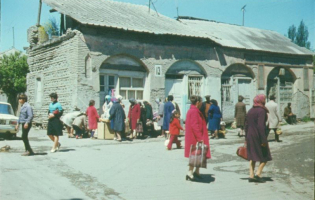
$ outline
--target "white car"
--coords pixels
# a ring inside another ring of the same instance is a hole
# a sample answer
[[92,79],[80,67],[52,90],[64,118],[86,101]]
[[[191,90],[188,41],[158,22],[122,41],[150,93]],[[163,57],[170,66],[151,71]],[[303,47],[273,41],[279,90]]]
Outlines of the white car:
[[11,106],[11,104],[4,102],[0,102],[0,133],[1,135],[5,135],[11,137],[16,137],[17,131],[15,128],[17,124],[18,121],[18,117],[15,116],[13,110]]

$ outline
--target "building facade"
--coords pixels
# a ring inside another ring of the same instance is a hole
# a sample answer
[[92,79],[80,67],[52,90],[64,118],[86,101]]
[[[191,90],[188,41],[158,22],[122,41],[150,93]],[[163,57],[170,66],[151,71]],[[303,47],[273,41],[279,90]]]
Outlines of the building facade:
[[[96,100],[96,107],[101,115],[105,94],[113,95],[121,94],[124,98],[123,102],[127,113],[129,106],[128,98],[134,98],[140,101],[147,100],[155,107],[154,99],[159,98],[163,99],[172,93],[182,112],[183,121],[190,106],[189,99],[191,95],[210,96],[221,104],[224,121],[232,121],[234,117],[234,106],[237,102],[238,95],[243,95],[248,109],[252,106],[252,99],[256,94],[263,93],[268,96],[272,94],[276,95],[281,113],[288,102],[292,102],[292,108],[299,118],[306,116],[314,116],[314,104],[312,100],[314,91],[312,61],[312,52],[297,46],[284,37],[273,32],[195,19],[184,18],[176,20],[147,12],[146,7],[108,1],[102,1],[103,9],[118,10],[124,9],[124,16],[130,16],[128,23],[119,18],[122,14],[104,12],[116,23],[99,20],[93,21],[93,15],[85,18],[89,6],[94,8],[100,1],[94,0],[85,5],[83,2],[72,0],[63,4],[57,4],[56,1],[43,0],[49,5],[59,12],[65,15],[65,33],[61,36],[45,42],[32,44],[28,50],[30,72],[27,77],[29,101],[34,107],[35,117],[34,122],[45,124],[47,119],[47,111],[50,100],[48,96],[51,92],[57,92],[61,103],[67,113],[77,106],[84,112],[90,99]],[[232,30],[237,34],[247,31],[259,39],[258,43],[264,42],[271,46],[259,46],[255,44],[256,39],[242,33],[242,37],[247,38],[250,45],[225,35],[218,42],[218,36],[210,34],[211,30],[202,27],[216,27],[217,33]],[[270,37],[280,42],[271,44]],[[72,12],[64,13],[72,5]],[[138,11],[138,16],[130,14]],[[37,29],[31,28],[30,32]]]

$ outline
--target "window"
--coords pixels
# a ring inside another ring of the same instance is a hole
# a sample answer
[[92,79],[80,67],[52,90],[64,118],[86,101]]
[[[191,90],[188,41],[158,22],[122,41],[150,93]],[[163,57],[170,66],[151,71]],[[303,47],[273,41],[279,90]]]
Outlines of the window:
[[120,87],[120,94],[124,99],[128,99],[133,98],[139,100],[143,99],[144,80],[143,78],[124,77],[119,77]]
[[85,60],[85,77],[87,78],[91,78],[92,70],[91,61],[91,57],[88,55]]
[[304,68],[303,69],[303,73],[304,87],[304,91],[308,91],[309,89],[309,81],[308,72],[308,68],[306,67]]
[[201,82],[202,78],[203,77],[188,77],[188,98],[193,95],[200,96],[201,90],[202,80]]
[[111,75],[100,75],[100,91],[103,92],[104,92],[109,95],[114,96],[115,90],[115,76]]
[[36,78],[36,97],[35,102],[37,103],[41,103],[42,95],[42,87],[41,78]]
[[230,83],[229,85],[229,80],[225,80],[221,86],[221,90],[222,102],[232,102],[231,95],[231,89],[232,85]]

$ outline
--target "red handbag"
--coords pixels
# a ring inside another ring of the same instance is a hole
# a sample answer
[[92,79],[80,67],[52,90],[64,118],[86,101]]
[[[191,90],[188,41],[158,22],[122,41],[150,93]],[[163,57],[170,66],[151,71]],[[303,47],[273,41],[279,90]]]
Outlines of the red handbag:
[[243,146],[239,147],[236,152],[237,155],[242,158],[246,160],[247,160],[247,146],[246,141]]

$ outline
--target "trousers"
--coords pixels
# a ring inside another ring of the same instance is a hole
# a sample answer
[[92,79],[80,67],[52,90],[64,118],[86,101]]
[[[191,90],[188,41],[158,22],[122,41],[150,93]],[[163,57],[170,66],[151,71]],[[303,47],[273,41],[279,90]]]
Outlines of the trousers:
[[30,146],[28,138],[28,134],[32,126],[32,123],[30,123],[29,122],[28,127],[26,130],[24,127],[25,123],[22,123],[22,139],[25,147],[25,151],[33,152],[32,151],[31,146]]

